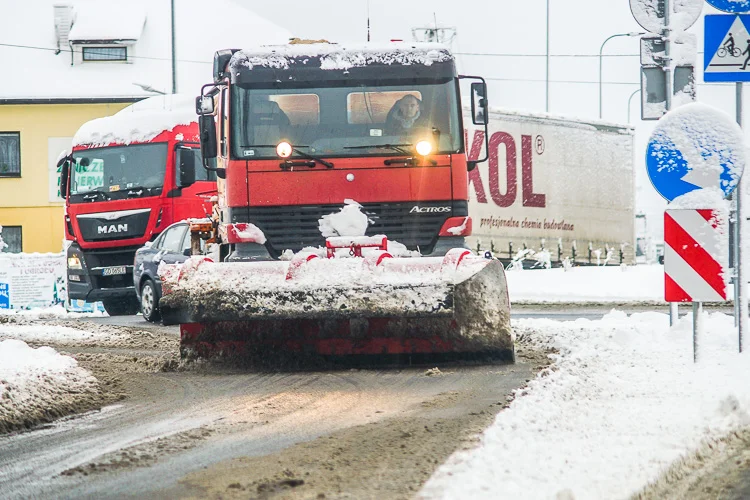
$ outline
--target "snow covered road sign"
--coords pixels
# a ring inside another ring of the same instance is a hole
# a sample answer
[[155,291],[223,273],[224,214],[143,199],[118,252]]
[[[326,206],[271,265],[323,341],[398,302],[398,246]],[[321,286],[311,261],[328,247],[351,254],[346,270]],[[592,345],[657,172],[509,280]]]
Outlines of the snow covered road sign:
[[720,212],[709,209],[667,209],[665,213],[664,226],[665,250],[664,262],[665,278],[665,301],[670,302],[717,302],[726,301],[726,285],[723,277],[726,267],[725,256],[728,247],[725,215]]
[[701,103],[690,103],[673,110],[659,120],[649,140],[646,157],[647,170],[652,183],[661,196],[671,201],[677,197],[698,189],[719,188],[726,197],[736,188],[745,165],[746,157],[743,132],[733,119],[722,111]]
[[750,25],[750,15],[732,15],[723,14],[705,16],[704,57],[704,82],[737,82],[750,81],[750,33],[748,29]]
[[[666,27],[665,10],[664,8],[665,4],[664,0],[630,0],[630,6],[633,16],[640,26],[652,33],[661,34]],[[695,23],[700,16],[703,6],[703,0],[672,0],[670,3],[671,12],[670,19],[670,29],[675,32],[684,31]]]
[[706,0],[707,3],[717,9],[726,12],[735,13],[750,12],[750,0]]

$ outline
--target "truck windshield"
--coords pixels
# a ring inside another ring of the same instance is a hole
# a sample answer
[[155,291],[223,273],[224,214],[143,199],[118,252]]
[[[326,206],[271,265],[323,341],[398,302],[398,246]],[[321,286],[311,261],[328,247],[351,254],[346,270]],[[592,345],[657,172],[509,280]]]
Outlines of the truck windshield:
[[72,170],[70,191],[71,201],[85,201],[117,199],[160,195],[163,187],[166,169],[167,151],[167,143],[158,143],[88,149],[72,153],[76,164]]
[[437,153],[455,153],[463,151],[456,83],[452,79],[439,83],[432,82],[423,84],[407,83],[383,86],[368,85],[301,88],[260,88],[239,84],[232,87],[232,152],[235,159],[276,158],[275,147],[281,140],[288,141],[303,152],[324,157],[402,155],[391,146],[398,144],[403,151],[412,155],[416,143],[421,140],[431,140]]

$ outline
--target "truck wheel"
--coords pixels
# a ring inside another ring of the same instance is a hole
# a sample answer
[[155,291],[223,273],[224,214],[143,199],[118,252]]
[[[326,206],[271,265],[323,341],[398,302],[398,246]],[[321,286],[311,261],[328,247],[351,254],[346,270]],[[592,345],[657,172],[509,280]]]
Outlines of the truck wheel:
[[159,292],[157,292],[153,281],[148,278],[141,288],[141,312],[145,320],[154,323],[160,320],[159,309]]
[[158,307],[159,297],[153,281],[148,278],[144,283],[141,289],[141,301],[140,308],[144,318],[145,319],[150,322],[157,322],[160,318]]
[[111,299],[107,299],[102,301],[105,311],[111,316],[135,315],[139,309],[138,300],[134,297],[125,297],[127,298]]

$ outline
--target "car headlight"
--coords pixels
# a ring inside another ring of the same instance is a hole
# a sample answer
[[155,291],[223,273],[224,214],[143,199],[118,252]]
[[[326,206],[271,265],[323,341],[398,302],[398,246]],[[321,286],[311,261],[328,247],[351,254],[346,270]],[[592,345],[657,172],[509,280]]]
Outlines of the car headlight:
[[69,269],[80,270],[82,269],[82,265],[81,260],[77,255],[72,255],[74,256],[68,257],[67,263],[68,261],[68,267]]

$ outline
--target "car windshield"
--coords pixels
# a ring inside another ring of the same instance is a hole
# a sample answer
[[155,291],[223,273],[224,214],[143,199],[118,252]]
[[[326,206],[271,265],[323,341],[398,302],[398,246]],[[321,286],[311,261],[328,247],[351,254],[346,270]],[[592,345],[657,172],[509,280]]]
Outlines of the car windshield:
[[160,194],[163,186],[166,169],[167,143],[148,144],[98,148],[74,152],[73,156],[75,163],[72,171],[70,192],[71,196],[84,196],[97,197],[101,200],[114,199],[136,196],[156,195]]
[[456,83],[452,79],[439,83],[432,82],[421,84],[411,82],[397,85],[377,86],[368,85],[269,89],[240,84],[232,86],[232,152],[234,157],[240,159],[276,158],[275,147],[280,141],[288,141],[302,152],[323,157],[413,154],[413,145],[422,140],[430,140],[438,153],[453,153],[461,151],[462,145]]

